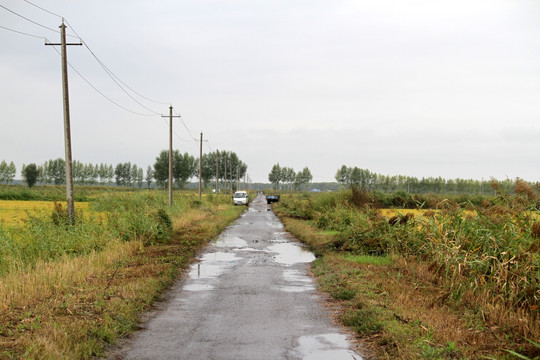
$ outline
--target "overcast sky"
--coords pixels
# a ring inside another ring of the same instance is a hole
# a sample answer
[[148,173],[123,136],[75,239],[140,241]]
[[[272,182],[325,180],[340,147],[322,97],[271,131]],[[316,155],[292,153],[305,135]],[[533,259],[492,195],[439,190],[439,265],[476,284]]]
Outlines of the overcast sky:
[[[344,164],[388,175],[437,176],[448,178],[520,178],[540,182],[540,2],[536,0],[367,1],[359,0],[248,0],[88,1],[30,0],[34,4],[67,18],[69,34],[77,33],[104,64],[130,88],[161,105],[132,94],[147,110],[132,100],[111,80],[86,47],[69,46],[67,59],[95,88],[128,110],[153,116],[136,115],[111,103],[69,69],[73,158],[83,162],[114,164],[129,161],[145,168],[153,163],[160,150],[168,148],[168,122],[154,113],[168,115],[169,103],[182,116],[191,136],[178,118],[174,120],[174,147],[198,157],[198,145],[192,138],[204,132],[204,151],[234,150],[247,165],[251,180],[266,182],[271,166],[278,162],[297,171],[308,165],[316,181],[333,181],[337,169]],[[50,46],[44,46],[44,40],[0,29],[0,160],[14,161],[20,173],[20,165],[64,156],[60,55]],[[0,26],[57,41],[60,35],[14,15],[8,9],[45,26],[58,30],[61,19],[22,0],[0,0]]]

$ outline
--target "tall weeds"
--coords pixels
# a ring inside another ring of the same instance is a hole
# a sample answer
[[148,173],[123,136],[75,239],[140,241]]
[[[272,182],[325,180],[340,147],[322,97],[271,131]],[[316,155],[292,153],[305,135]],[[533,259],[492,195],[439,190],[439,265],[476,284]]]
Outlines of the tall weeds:
[[[107,244],[116,239],[124,241],[138,240],[147,245],[154,243],[166,242],[170,237],[172,230],[172,222],[166,209],[166,199],[162,194],[141,192],[136,194],[118,193],[105,194],[97,199],[93,205],[93,211],[84,214],[79,210],[76,215],[77,220],[75,226],[67,225],[65,209],[57,203],[52,213],[45,212],[31,216],[25,226],[14,229],[5,229],[0,226],[0,275],[4,275],[17,269],[31,267],[39,261],[49,261],[57,259],[63,256],[76,256],[103,249]],[[182,211],[177,207],[176,211]]]
[[[539,192],[518,178],[514,194],[505,194],[499,191],[498,196],[475,206],[469,202],[459,204],[450,200],[434,202],[434,206],[443,210],[414,218],[412,214],[391,219],[384,218],[364,195],[347,192],[336,194],[325,194],[321,197],[292,199],[288,204],[280,204],[280,209],[292,214],[302,214],[320,229],[337,231],[336,242],[329,244],[332,248],[362,254],[391,254],[427,263],[439,285],[446,289],[444,299],[452,307],[465,307],[479,312],[489,325],[507,327],[512,335],[533,338],[540,336],[539,310],[540,298],[540,226],[537,204]],[[354,202],[360,198],[361,206]]]

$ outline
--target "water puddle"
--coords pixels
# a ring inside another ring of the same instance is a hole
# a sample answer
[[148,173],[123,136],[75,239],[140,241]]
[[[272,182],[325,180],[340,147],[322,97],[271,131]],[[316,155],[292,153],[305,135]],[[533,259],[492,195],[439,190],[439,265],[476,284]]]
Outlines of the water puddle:
[[277,221],[269,221],[265,223],[267,224],[266,225],[271,228],[276,229],[283,229],[283,224],[281,222]]
[[308,336],[303,336],[298,339],[299,346],[295,350],[301,354],[303,360],[324,360],[328,359],[337,360],[350,360],[352,359],[361,360],[362,358],[349,349],[349,344],[345,335],[334,333],[336,334],[324,334]]
[[248,248],[241,248],[243,249],[239,249],[239,251],[248,252],[262,252],[266,253],[269,251],[267,250],[262,249]]
[[286,292],[302,292],[315,290],[315,287],[311,278],[307,277],[304,273],[297,270],[283,270],[283,276],[287,283],[287,285],[280,286],[279,289]]
[[[214,279],[223,273],[226,268],[232,266],[234,262],[240,259],[234,253],[215,252],[211,253],[207,253],[203,255],[198,263],[192,265],[189,273],[189,277],[194,280],[205,279]],[[201,286],[206,285],[203,284],[194,283],[185,285],[184,288],[188,286],[192,286],[192,292],[198,287],[196,285]],[[197,290],[206,290],[201,288]]]
[[202,284],[192,283],[194,284],[189,284],[184,286],[182,289],[188,291],[208,291],[213,289],[214,287],[213,285],[207,284]]
[[238,237],[222,235],[213,243],[214,246],[219,247],[240,248],[246,247],[248,242]]
[[307,249],[295,243],[286,242],[288,243],[276,243],[267,248],[272,252],[274,252],[278,254],[274,257],[274,261],[283,264],[287,265],[291,265],[299,263],[308,263],[314,261],[315,257],[313,253]]

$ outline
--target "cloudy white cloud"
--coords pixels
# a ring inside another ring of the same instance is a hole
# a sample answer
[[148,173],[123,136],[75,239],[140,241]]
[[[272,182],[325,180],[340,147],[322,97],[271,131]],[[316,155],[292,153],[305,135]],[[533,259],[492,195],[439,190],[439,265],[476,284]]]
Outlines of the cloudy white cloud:
[[[172,103],[195,135],[203,130],[210,149],[233,149],[247,162],[251,179],[265,182],[271,167],[276,161],[297,170],[309,165],[317,180],[330,182],[341,164],[366,168],[380,173],[425,176],[489,178],[522,177],[535,182],[540,178],[540,44],[540,3],[531,0],[455,1],[219,1],[215,0],[197,1],[47,1],[32,1],[56,13],[62,14],[111,70],[135,90],[151,98]],[[4,49],[0,55],[1,102],[0,159],[13,160],[18,164],[43,161],[63,154],[62,118],[59,56],[38,40],[0,29],[0,40]],[[70,71],[74,157],[88,163],[131,161],[145,168],[167,144],[167,123],[158,116],[138,117],[111,104]],[[108,96],[129,109],[146,112],[122,93],[83,47],[69,47],[69,60],[85,77]],[[61,20],[19,0],[3,0],[2,5],[55,29]],[[54,39],[59,35],[39,28],[0,9],[0,25]],[[176,120],[176,148],[198,155],[197,145],[185,130]],[[166,115],[168,106],[143,101],[153,110]]]

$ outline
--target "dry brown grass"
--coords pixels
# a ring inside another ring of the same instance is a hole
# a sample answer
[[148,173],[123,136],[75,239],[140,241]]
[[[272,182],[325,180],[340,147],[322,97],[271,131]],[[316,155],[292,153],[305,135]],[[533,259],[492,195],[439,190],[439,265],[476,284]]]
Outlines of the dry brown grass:
[[[349,260],[345,254],[329,252],[318,230],[305,221],[283,217],[286,228],[301,240],[316,249],[323,249],[313,271],[318,275],[321,286],[331,293],[352,290],[356,294],[353,300],[340,301],[346,309],[354,309],[371,315],[366,320],[382,324],[379,332],[359,335],[360,341],[372,348],[383,359],[424,359],[461,358],[476,359],[482,356],[495,356],[499,358],[509,358],[509,354],[502,349],[518,349],[522,353],[531,357],[538,355],[538,350],[523,338],[537,339],[540,331],[538,318],[531,320],[531,311],[538,314],[538,309],[510,309],[497,302],[491,294],[478,292],[476,287],[462,290],[459,301],[454,301],[452,291],[467,274],[469,270],[464,266],[456,266],[453,274],[445,274],[442,264],[395,256],[393,265],[360,264]],[[498,292],[513,283],[511,269],[502,263],[495,276],[508,282],[499,284],[502,288],[492,289]],[[493,215],[497,217],[502,209],[493,209]],[[531,291],[536,291],[536,287],[531,287]]]
[[172,240],[167,244],[144,246],[141,241],[112,241],[104,250],[77,257],[64,257],[53,262],[38,262],[34,267],[19,269],[2,278],[0,284],[0,359],[86,359],[104,354],[107,346],[135,329],[140,315],[177,276],[182,268],[186,267],[199,249],[207,244],[209,239],[215,236],[229,223],[236,218],[242,209],[232,209],[224,204],[205,209],[193,209],[173,219],[175,232]]

